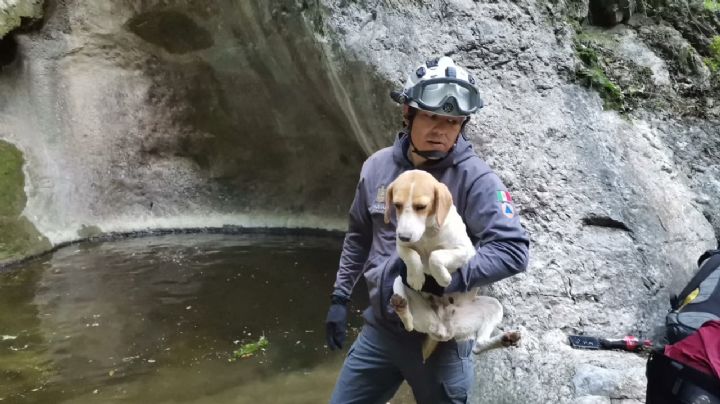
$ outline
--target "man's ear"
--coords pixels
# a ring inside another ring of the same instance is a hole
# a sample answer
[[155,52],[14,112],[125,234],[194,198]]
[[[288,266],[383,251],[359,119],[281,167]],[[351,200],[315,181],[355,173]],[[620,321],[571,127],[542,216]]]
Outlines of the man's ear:
[[436,222],[438,227],[442,227],[449,213],[451,207],[453,203],[451,194],[449,190],[445,184],[439,182],[435,185],[434,200],[435,198],[434,206]]
[[386,190],[385,195],[385,204],[384,221],[386,224],[390,223],[390,211],[393,206],[392,197],[393,188],[394,182],[390,184]]

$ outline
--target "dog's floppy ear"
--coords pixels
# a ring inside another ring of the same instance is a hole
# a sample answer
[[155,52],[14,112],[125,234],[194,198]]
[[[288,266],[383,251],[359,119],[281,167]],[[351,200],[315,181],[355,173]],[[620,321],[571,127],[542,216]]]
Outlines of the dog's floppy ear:
[[392,195],[394,182],[387,187],[385,194],[385,204],[384,221],[386,224],[390,223],[390,211],[393,206]]
[[435,216],[438,227],[442,227],[449,213],[451,207],[453,203],[451,194],[449,190],[445,184],[438,182],[435,186],[434,198],[435,200]]

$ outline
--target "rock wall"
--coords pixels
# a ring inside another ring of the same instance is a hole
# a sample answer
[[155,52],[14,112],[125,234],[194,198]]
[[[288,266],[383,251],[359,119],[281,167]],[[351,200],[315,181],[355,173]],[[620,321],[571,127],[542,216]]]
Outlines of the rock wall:
[[[686,47],[692,47],[676,29],[664,22],[597,28],[587,26],[587,2],[481,2],[457,0],[418,2],[409,1],[375,2],[328,1],[333,12],[328,23],[341,34],[344,51],[375,65],[386,77],[399,77],[420,61],[438,55],[449,55],[477,76],[486,106],[474,119],[468,130],[480,153],[508,184],[532,239],[531,265],[527,273],[494,285],[489,291],[502,301],[506,310],[505,329],[520,328],[525,334],[522,348],[483,355],[478,362],[478,387],[472,402],[492,403],[607,402],[644,402],[644,357],[628,353],[575,351],[568,347],[566,335],[582,333],[615,338],[630,334],[651,336],[663,320],[670,293],[676,293],[693,271],[697,255],[717,242],[710,220],[719,197],[716,173],[720,148],[717,118],[710,113],[700,116],[670,106],[698,104],[698,97],[682,97],[682,88],[695,82],[682,79],[671,68],[675,65],[647,39],[644,30],[666,31]],[[584,88],[577,72],[584,68],[578,50],[578,39],[604,44],[609,56],[602,64],[607,81],[618,87],[620,111],[609,109],[607,99],[600,98],[603,88]],[[630,73],[641,70],[652,86],[644,98],[628,86]],[[618,80],[621,69],[629,71],[624,82]],[[700,66],[698,80],[710,77]]]
[[[15,144],[27,157],[28,203],[24,213],[53,244],[101,232],[132,231],[154,228],[221,227],[227,225],[344,229],[348,202],[357,181],[358,169],[367,153],[389,140],[394,117],[389,114],[388,83],[365,64],[333,55],[330,45],[320,35],[323,20],[318,8],[285,0],[269,3],[128,1],[106,2],[49,1],[45,24],[41,30],[12,35],[18,54],[0,71],[0,138]],[[357,102],[377,98],[373,103]]]

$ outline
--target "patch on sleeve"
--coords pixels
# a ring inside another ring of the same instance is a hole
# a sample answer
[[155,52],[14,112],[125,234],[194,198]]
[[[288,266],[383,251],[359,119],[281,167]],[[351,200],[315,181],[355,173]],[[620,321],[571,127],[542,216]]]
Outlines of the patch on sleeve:
[[386,187],[382,184],[377,190],[376,198],[373,203],[371,203],[369,210],[371,214],[385,214],[385,209]]
[[378,188],[375,201],[379,203],[385,203],[386,189],[387,188],[383,185],[382,185]]
[[501,205],[501,209],[504,216],[508,218],[513,218],[514,214],[514,210],[511,204],[504,202]]
[[501,206],[501,211],[504,216],[508,218],[514,218],[514,209],[512,205],[512,198],[509,192],[499,190],[496,192],[498,201]]
[[509,192],[505,191],[502,191],[498,190],[497,193],[497,197],[499,202],[503,202],[512,203],[512,198]]

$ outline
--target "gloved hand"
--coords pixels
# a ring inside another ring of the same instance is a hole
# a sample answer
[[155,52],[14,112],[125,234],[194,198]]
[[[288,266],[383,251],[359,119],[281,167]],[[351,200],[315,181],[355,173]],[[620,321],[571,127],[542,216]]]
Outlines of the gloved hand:
[[347,304],[349,300],[333,294],[326,320],[326,339],[328,347],[332,350],[341,349],[347,334]]
[[[425,277],[425,281],[420,291],[428,293],[438,296],[442,296],[446,293],[451,293],[461,291],[466,291],[463,286],[464,284],[461,271],[459,270],[452,273],[452,279],[450,285],[444,288],[437,283],[434,277],[426,274]],[[400,267],[399,268],[399,272],[404,284],[408,286],[407,279],[407,273],[405,265],[401,259],[393,265]]]

